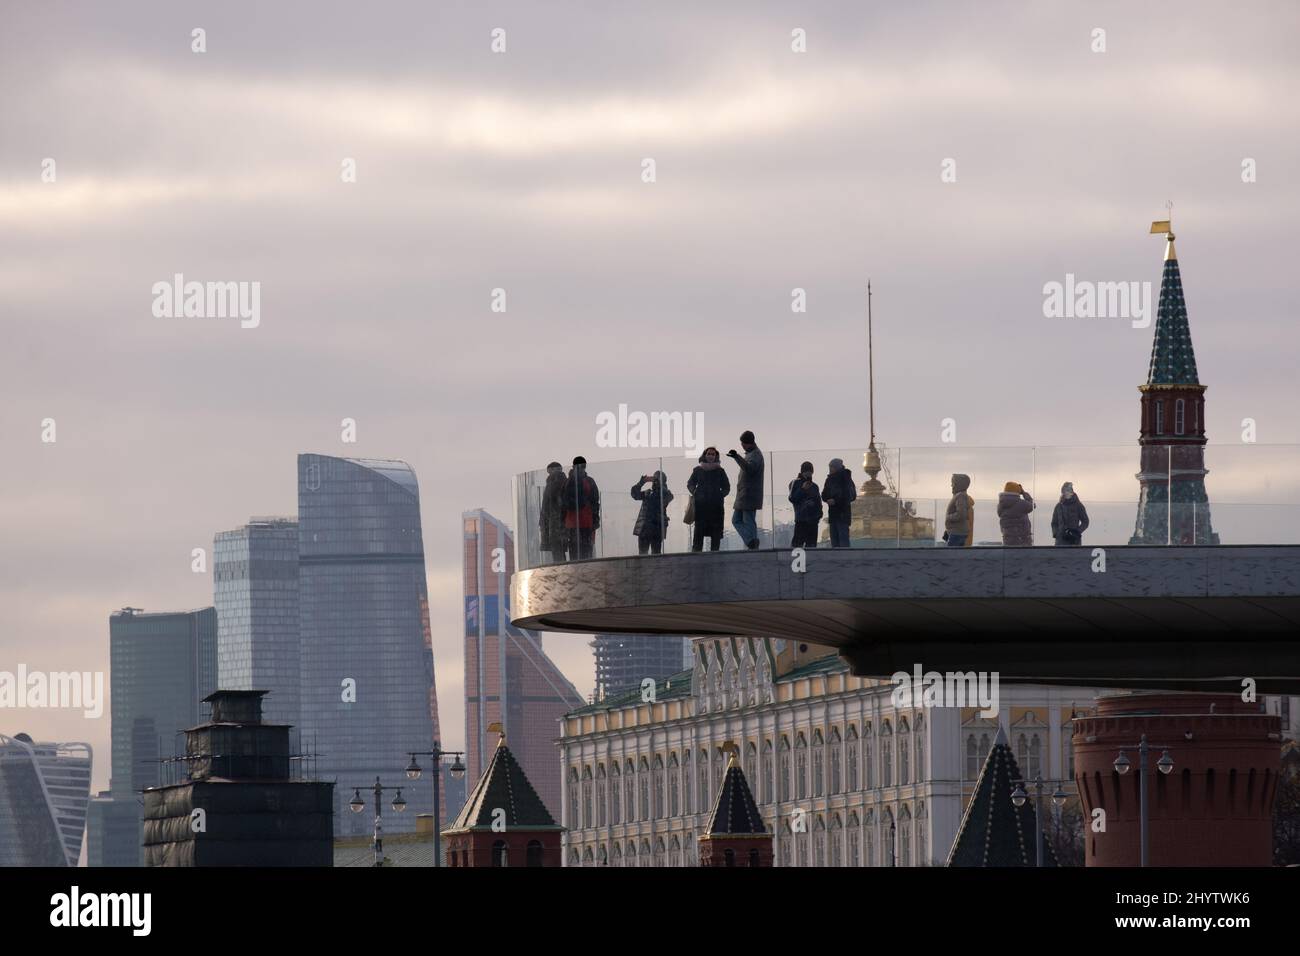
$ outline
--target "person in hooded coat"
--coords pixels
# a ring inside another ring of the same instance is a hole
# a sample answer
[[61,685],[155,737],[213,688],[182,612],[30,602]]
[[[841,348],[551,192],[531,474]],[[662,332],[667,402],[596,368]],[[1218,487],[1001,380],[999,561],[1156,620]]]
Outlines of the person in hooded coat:
[[595,531],[600,527],[600,498],[598,485],[586,472],[586,458],[577,456],[561,490],[562,508],[568,543],[570,561],[593,557]]
[[945,528],[944,539],[949,547],[958,547],[969,546],[973,535],[973,520],[974,500],[966,492],[972,482],[968,475],[955,473],[950,477],[953,496],[948,505],[945,516]]
[[1089,519],[1086,509],[1075,493],[1072,482],[1065,482],[1062,486],[1062,493],[1053,513],[1051,524],[1052,533],[1057,546],[1077,546],[1081,544],[1082,535],[1089,525]]
[[666,476],[662,471],[657,471],[651,476],[642,475],[631,488],[631,497],[642,503],[633,531],[638,540],[638,553],[642,555],[647,553],[660,554],[667,531],[668,522],[667,507],[675,497],[667,487]]
[[817,484],[812,480],[814,468],[811,462],[806,461],[801,464],[800,474],[790,482],[788,499],[794,507],[795,526],[791,546],[793,548],[816,548],[818,527],[823,513],[823,505]]
[[692,551],[699,552],[703,550],[703,543],[706,536],[710,541],[710,550],[718,552],[723,531],[726,498],[731,490],[730,480],[720,462],[720,454],[717,448],[710,446],[704,450],[687,483],[687,489],[693,498],[694,521]]
[[822,498],[828,505],[827,517],[832,548],[850,548],[850,529],[852,518],[852,502],[856,499],[857,491],[849,469],[845,468],[842,459],[836,458],[829,461],[828,474],[823,485]]
[[732,525],[748,549],[757,549],[760,543],[757,524],[757,512],[763,508],[763,485],[765,469],[765,462],[763,454],[756,444],[754,432],[747,430],[740,435],[744,456],[732,449],[727,453],[739,466],[735,497],[733,501]]
[[547,480],[542,494],[541,511],[539,516],[540,550],[551,554],[551,561],[562,561],[566,559],[567,544],[564,524],[562,491],[565,479],[563,468],[559,462],[552,461],[547,467]]
[[1029,493],[1018,482],[1007,482],[998,499],[997,512],[1004,546],[1033,546],[1031,521],[1029,516],[1036,506]]

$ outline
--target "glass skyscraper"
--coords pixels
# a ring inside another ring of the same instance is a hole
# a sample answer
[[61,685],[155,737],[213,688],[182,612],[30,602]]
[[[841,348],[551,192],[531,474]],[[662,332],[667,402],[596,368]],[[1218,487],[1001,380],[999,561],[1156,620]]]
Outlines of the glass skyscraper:
[[693,667],[689,639],[683,636],[664,635],[597,634],[591,645],[594,651],[596,667],[594,696],[597,702],[641,687],[646,679],[657,681]]
[[[342,836],[372,832],[372,815],[352,813],[347,806],[355,788],[372,785],[377,776],[386,784],[409,784],[402,773],[412,751],[428,751],[439,733],[418,488],[415,472],[405,462],[349,459],[305,453],[298,457],[299,600],[301,672],[301,750],[317,754],[312,763],[314,777],[335,782],[335,831]],[[384,814],[386,832],[413,832],[417,813],[432,813],[432,786],[422,782],[402,790],[409,807],[403,814]]]
[[300,677],[298,527],[295,518],[254,518],[248,525],[214,536],[214,601],[218,624],[218,682],[221,690],[268,690],[263,702],[263,719],[266,723],[300,725],[299,690]]
[[36,743],[26,734],[19,733],[11,738],[0,733],[0,866],[77,866],[85,829],[90,790],[92,754],[88,743]]
[[555,744],[562,716],[586,702],[543,650],[541,634],[512,626],[509,621],[509,581],[515,567],[514,539],[506,524],[480,508],[463,513],[465,625],[466,760],[469,780],[478,780],[492,759],[499,737],[487,728],[497,721],[503,725],[510,749],[553,817],[560,819],[562,780]]
[[[103,866],[136,866],[141,864],[140,827],[141,816],[140,791],[159,784],[164,779],[160,760],[177,754],[177,733],[198,723],[201,699],[217,688],[217,616],[213,607],[193,611],[148,613],[128,607],[110,616],[111,730],[112,748],[110,790],[113,800],[129,806],[136,830],[129,844],[124,837],[110,842],[100,833],[91,837],[102,850]],[[97,812],[95,823],[105,818]]]

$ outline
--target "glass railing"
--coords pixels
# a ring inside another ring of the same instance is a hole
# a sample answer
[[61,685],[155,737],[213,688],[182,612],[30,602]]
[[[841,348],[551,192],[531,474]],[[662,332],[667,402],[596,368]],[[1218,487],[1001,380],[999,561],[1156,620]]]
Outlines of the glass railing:
[[[790,548],[797,533],[819,547],[831,547],[831,504],[823,500],[832,459],[840,459],[854,488],[847,529],[848,548],[924,548],[944,546],[954,473],[970,476],[967,493],[974,502],[970,546],[1056,546],[1053,523],[1063,483],[1070,482],[1089,520],[1078,541],[1084,546],[1300,544],[1300,445],[1106,446],[987,448],[879,448],[865,471],[862,448],[766,452],[762,507],[754,517],[759,549]],[[544,470],[522,473],[515,482],[517,568],[523,569],[569,560],[713,549],[712,535],[696,536],[696,529],[717,530],[720,551],[746,548],[732,520],[739,467],[723,452],[721,463],[727,487],[720,528],[704,528],[712,516],[698,506],[695,525],[684,521],[691,498],[688,487],[697,462],[680,455],[590,463],[579,477],[568,464],[554,480]],[[998,504],[1030,500],[1035,504],[1027,523],[1009,520],[1005,535]],[[816,495],[802,485],[801,464],[811,462]],[[804,509],[797,515],[790,488],[798,477]],[[1027,496],[1004,493],[1008,481],[1020,484]],[[1071,504],[1065,523],[1079,523],[1080,512]]]

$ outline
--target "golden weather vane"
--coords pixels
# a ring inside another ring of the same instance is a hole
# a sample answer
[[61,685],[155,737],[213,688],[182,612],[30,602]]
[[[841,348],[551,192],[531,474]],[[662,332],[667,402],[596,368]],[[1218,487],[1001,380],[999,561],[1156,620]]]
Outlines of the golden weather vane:
[[1175,236],[1172,230],[1172,215],[1173,201],[1169,199],[1166,203],[1169,219],[1151,222],[1150,234],[1164,234],[1167,238],[1167,244],[1165,258],[1167,260],[1175,259],[1174,242]]

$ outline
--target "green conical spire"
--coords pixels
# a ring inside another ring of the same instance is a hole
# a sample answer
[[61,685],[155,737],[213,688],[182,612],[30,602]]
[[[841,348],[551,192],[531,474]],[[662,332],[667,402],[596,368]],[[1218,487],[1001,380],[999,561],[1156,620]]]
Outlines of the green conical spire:
[[1199,384],[1196,364],[1181,282],[1179,267],[1173,243],[1174,236],[1170,233],[1168,239],[1147,385]]

